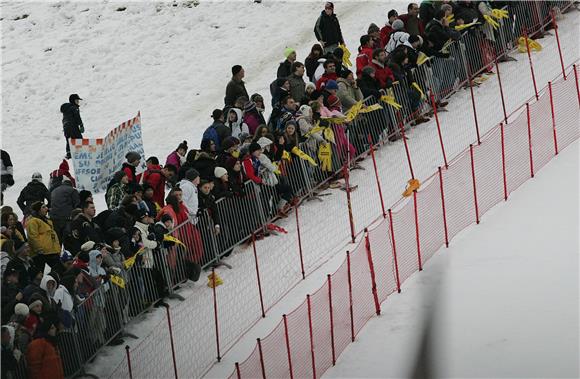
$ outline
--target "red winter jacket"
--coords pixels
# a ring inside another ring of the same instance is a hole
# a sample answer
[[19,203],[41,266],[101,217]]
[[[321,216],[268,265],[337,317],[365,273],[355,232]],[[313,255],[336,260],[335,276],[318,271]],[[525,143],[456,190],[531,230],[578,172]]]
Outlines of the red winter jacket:
[[372,60],[371,64],[375,69],[375,78],[379,81],[381,88],[385,88],[390,87],[395,79],[393,73],[391,69],[376,60]]
[[141,174],[136,174],[136,168],[128,163],[126,161],[122,166],[122,170],[127,174],[129,181],[129,183],[138,183],[140,182]]
[[338,78],[338,75],[335,73],[327,73],[325,72],[317,82],[316,85],[316,89],[320,91],[321,90],[325,87],[327,81],[331,80],[335,80],[335,82]]
[[388,42],[393,29],[391,25],[387,23],[380,31],[380,35],[381,41],[383,46],[386,46]]
[[165,189],[166,179],[161,170],[161,165],[151,165],[143,174],[143,183],[147,183],[152,187],[154,192],[152,200],[157,203],[160,207],[164,207],[165,193]]
[[362,75],[362,69],[370,64],[372,60],[373,49],[369,47],[363,47],[359,53],[359,54],[356,59],[356,75],[359,79]]
[[[411,34],[408,27],[408,23],[410,18],[409,14],[404,14],[397,17],[402,21],[403,21],[405,27],[405,31],[410,34]],[[425,33],[423,22],[420,18],[417,18],[417,24],[419,32],[419,35],[423,36]]]
[[262,180],[255,171],[251,155],[246,155],[242,161],[243,170],[245,174],[246,178],[252,181],[257,184],[262,184]]

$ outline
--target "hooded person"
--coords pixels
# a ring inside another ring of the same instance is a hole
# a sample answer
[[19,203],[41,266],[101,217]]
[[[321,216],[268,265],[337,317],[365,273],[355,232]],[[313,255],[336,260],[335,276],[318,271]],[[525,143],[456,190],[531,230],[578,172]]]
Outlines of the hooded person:
[[258,172],[263,184],[275,187],[281,199],[278,203],[277,208],[283,216],[289,208],[289,204],[294,196],[291,188],[283,178],[276,175],[279,171],[278,167],[272,163],[266,152],[270,150],[273,143],[273,141],[265,137],[261,137],[257,142],[262,152],[257,158],[260,162]]
[[34,202],[38,201],[42,201],[46,200],[50,205],[50,194],[47,187],[43,182],[42,176],[39,172],[35,172],[32,176],[31,180],[22,190],[17,200],[18,205],[22,211],[25,217],[29,215],[31,211],[30,207]]
[[178,171],[185,162],[186,160],[186,155],[188,150],[188,146],[187,141],[182,141],[178,146],[176,150],[169,154],[166,160],[166,165],[169,164],[175,166]]
[[385,47],[385,51],[389,54],[397,47],[403,44],[407,41],[410,36],[411,35],[404,30],[404,23],[400,19],[396,19],[392,25],[393,31],[390,36],[388,43]]
[[197,222],[198,200],[198,191],[197,186],[200,181],[200,176],[198,171],[194,169],[190,169],[186,174],[184,179],[178,183],[181,189],[183,194],[182,196],[183,202],[187,208],[190,219],[194,220],[194,223]]
[[143,237],[142,241],[143,245],[143,251],[141,254],[141,267],[144,268],[149,269],[153,268],[154,264],[154,259],[153,250],[158,247],[158,243],[154,240],[149,239],[148,237],[150,233],[150,226],[154,223],[154,219],[145,211],[142,210],[138,212],[137,219],[135,226],[141,233]]
[[[226,126],[231,129],[231,137],[238,138],[240,134],[244,132],[247,133],[249,132],[249,128],[247,124],[243,120],[242,110],[235,108],[230,108],[226,120]],[[222,149],[225,142],[230,137],[226,137],[222,142]]]

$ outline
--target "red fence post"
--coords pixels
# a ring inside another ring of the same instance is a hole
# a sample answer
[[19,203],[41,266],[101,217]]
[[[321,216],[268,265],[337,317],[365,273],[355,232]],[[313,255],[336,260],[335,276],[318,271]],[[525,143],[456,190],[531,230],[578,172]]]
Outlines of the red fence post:
[[376,282],[374,266],[372,256],[369,236],[368,229],[365,228],[365,234],[366,232],[365,241],[365,246],[367,254],[367,258],[369,266],[369,270],[371,279],[371,283],[372,285],[371,290],[373,297],[375,306],[376,314],[380,316],[380,305],[378,297]]
[[479,213],[477,197],[476,182],[475,170],[474,159],[473,145],[471,143],[470,146],[470,155],[471,159],[472,177],[473,187],[474,199],[475,209],[476,219],[476,223],[479,224]]
[[298,210],[299,206],[295,206],[295,211],[297,230],[298,244],[299,250],[300,264],[302,276],[303,281],[305,278],[305,274],[303,258],[303,253],[301,239],[299,216]]
[[265,367],[263,355],[262,347],[260,338],[257,338],[258,351],[259,353],[260,362],[262,377],[262,379],[266,379]]
[[503,88],[501,80],[501,77],[498,62],[497,55],[496,53],[495,61],[496,71],[497,73],[499,86],[501,99],[505,123],[507,123],[507,117],[508,119],[506,108],[504,97]]
[[526,103],[527,122],[528,132],[529,151],[530,161],[530,166],[531,176],[533,179],[534,175],[533,156],[532,149],[531,125],[531,124],[529,104],[530,103]]
[[346,252],[347,262],[348,276],[349,298],[349,309],[350,313],[351,335],[351,339],[353,343],[355,339],[354,330],[354,324],[353,303],[352,290],[351,269],[350,252],[348,251]]
[[170,338],[171,350],[174,369],[174,373],[175,379],[178,379],[178,373],[176,364],[176,360],[174,342],[173,338],[172,329],[171,319],[169,307],[170,306],[166,305],[166,313],[168,325],[169,334]]
[[527,30],[524,27],[524,36],[526,44],[527,52],[529,60],[531,72],[532,79],[535,93],[536,100],[538,100],[539,96],[533,67],[533,63],[532,61],[530,48],[528,38]]
[[352,211],[352,207],[350,194],[349,175],[347,164],[346,163],[343,167],[343,171],[345,180],[345,186],[346,186],[345,190],[347,197],[347,203],[349,218],[350,229],[351,235],[351,242],[354,243],[355,241],[355,231],[354,220]]
[[504,125],[503,123],[500,123],[501,138],[502,160],[503,185],[504,196],[504,200],[507,201],[508,197],[507,185],[506,164],[505,152]]
[[558,26],[556,22],[554,10],[552,9],[550,12],[552,21],[553,29],[554,29],[556,38],[559,55],[561,66],[563,76],[564,80],[567,80],[567,75],[566,77],[564,62],[561,48],[558,30]]
[[474,94],[473,90],[473,86],[471,70],[469,63],[467,63],[468,75],[468,79],[470,91],[470,96],[471,96],[474,119],[476,131],[476,135],[478,143],[478,145],[481,143],[480,138],[479,126],[478,121]]
[[309,327],[310,343],[311,361],[313,373],[313,379],[316,379],[316,370],[315,355],[314,351],[313,330],[312,318],[311,303],[311,299],[309,294],[307,294],[307,299],[308,317]]
[[556,129],[555,112],[553,98],[552,86],[552,82],[548,82],[548,85],[550,100],[551,111],[552,119],[553,134],[554,140],[555,155],[559,155],[558,154],[557,134]]
[[256,272],[257,276],[257,281],[259,293],[261,307],[262,317],[265,318],[265,311],[264,307],[262,291],[261,284],[257,254],[255,238],[255,234],[253,232],[252,235],[252,241],[253,251],[255,259]]
[[577,67],[575,63],[573,66],[575,78],[575,81],[577,92],[579,106],[580,108],[580,90],[578,76]]
[[217,303],[216,286],[217,288],[216,283],[215,268],[212,268],[213,296],[214,311],[215,329],[216,337],[217,357],[217,361],[220,362],[221,360],[220,350],[219,337],[219,333],[218,312]]
[[286,314],[283,315],[283,320],[285,332],[285,338],[287,351],[288,361],[289,371],[290,375],[290,379],[293,379],[293,372],[291,354],[290,344],[289,337],[288,329],[287,318]]
[[442,206],[443,221],[445,242],[447,248],[449,247],[448,232],[447,222],[446,217],[446,213],[445,200],[444,193],[443,180],[441,167],[439,165],[438,170],[439,177],[440,183],[440,190]]
[[130,355],[130,349],[129,345],[126,345],[125,347],[127,360],[128,370],[129,375],[129,379],[133,379],[131,362]]
[[331,343],[332,359],[332,361],[333,367],[336,363],[335,345],[334,330],[334,317],[333,313],[332,292],[332,286],[331,275],[327,274],[328,289],[329,301],[330,325]]
[[238,362],[235,362],[235,367],[237,379],[241,379],[241,374],[239,364]]
[[431,99],[431,105],[433,109],[437,127],[439,139],[445,166],[447,169],[448,165],[443,140],[441,131],[440,122],[438,118],[437,108],[434,96],[432,91],[430,95]]
[[419,227],[418,216],[417,197],[417,193],[416,189],[413,193],[414,211],[415,219],[416,241],[417,248],[418,260],[419,271],[422,271],[422,262],[421,253],[420,242]]
[[393,222],[393,218],[391,209],[388,209],[390,228],[391,238],[392,240],[393,252],[395,267],[396,276],[397,288],[398,293],[402,292],[401,291],[401,288],[399,276],[398,262],[397,257],[396,246],[394,230]]
[[380,199],[383,218],[387,217],[386,216],[385,208],[382,191],[380,182],[378,172],[375,155],[374,152],[374,146],[370,132],[368,135],[368,139],[370,147],[370,150],[374,168],[377,185],[379,197]]
[[411,178],[415,178],[409,149],[406,136],[405,137],[404,125],[402,121],[400,121],[399,124],[402,136],[402,140],[403,140],[407,158],[411,176]]

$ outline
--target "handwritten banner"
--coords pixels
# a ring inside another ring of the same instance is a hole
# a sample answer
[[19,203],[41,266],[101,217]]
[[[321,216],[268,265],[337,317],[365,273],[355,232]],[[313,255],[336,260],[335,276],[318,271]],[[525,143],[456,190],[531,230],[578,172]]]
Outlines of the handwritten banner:
[[136,117],[123,123],[111,131],[105,138],[97,139],[71,139],[70,141],[72,160],[78,189],[85,189],[94,192],[98,192],[106,189],[107,185],[113,177],[116,172],[121,170],[122,164],[126,161],[125,156],[128,152],[133,151],[138,152],[142,157],[140,165],[137,169],[137,173],[145,170],[145,157],[142,139],[142,129],[140,115],[140,111]]

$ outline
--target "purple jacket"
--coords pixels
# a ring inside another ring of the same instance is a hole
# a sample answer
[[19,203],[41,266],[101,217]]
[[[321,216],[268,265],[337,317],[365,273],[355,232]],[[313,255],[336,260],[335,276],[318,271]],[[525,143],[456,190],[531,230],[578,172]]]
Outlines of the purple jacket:
[[181,166],[181,163],[179,155],[177,152],[178,151],[174,151],[167,157],[166,161],[166,165],[169,164],[170,164],[176,167],[177,169],[178,172]]
[[257,129],[261,124],[265,124],[264,120],[263,119],[258,112],[246,112],[244,115],[243,121],[247,124],[249,131],[250,135],[254,135]]

